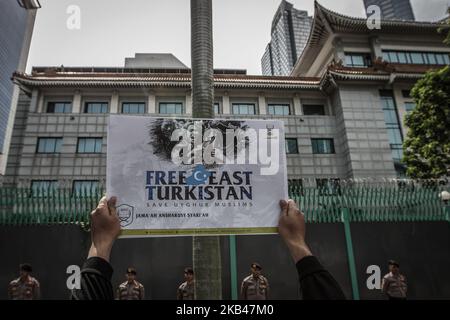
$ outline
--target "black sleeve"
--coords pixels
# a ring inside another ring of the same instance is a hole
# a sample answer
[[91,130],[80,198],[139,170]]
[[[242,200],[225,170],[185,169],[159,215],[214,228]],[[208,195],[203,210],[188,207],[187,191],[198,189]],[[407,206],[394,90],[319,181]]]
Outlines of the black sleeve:
[[339,285],[330,273],[324,269],[315,256],[308,256],[298,261],[296,265],[298,273],[302,295],[304,300],[345,300],[345,297]]
[[97,257],[91,257],[85,262],[81,271],[80,288],[72,290],[71,297],[72,300],[114,300],[114,295],[111,280],[113,270],[110,264],[104,259]]

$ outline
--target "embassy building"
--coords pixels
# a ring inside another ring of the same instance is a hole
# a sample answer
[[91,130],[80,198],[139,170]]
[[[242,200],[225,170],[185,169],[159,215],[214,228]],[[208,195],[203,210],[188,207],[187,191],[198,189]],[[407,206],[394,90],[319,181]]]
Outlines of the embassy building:
[[[393,178],[405,174],[401,163],[403,142],[407,129],[403,124],[404,116],[415,107],[409,91],[426,71],[450,64],[450,49],[443,44],[444,36],[437,31],[442,24],[410,21],[382,21],[380,30],[368,30],[365,19],[349,17],[331,11],[315,3],[315,14],[310,37],[290,76],[282,77],[247,75],[244,70],[214,70],[215,99],[214,108],[217,117],[229,119],[281,119],[285,123],[288,178],[296,182],[310,178],[318,184],[327,184],[337,179],[360,178]],[[15,73],[12,79],[22,90],[16,112],[4,183],[32,187],[70,185],[74,190],[103,184],[106,174],[106,143],[108,114],[128,114],[163,117],[190,117],[192,113],[191,80],[190,70],[172,56],[158,56],[158,65],[152,65],[152,55],[141,54],[127,60],[125,67],[33,67],[31,74]]]

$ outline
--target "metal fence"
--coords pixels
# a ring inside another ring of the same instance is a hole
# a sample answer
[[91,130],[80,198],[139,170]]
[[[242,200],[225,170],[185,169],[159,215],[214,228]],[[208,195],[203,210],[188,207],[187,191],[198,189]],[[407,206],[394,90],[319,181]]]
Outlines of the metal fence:
[[447,181],[427,181],[393,180],[376,181],[376,180],[352,180],[340,182],[327,187],[289,185],[289,194],[300,206],[305,214],[306,221],[310,223],[331,223],[342,222],[344,208],[348,215],[349,222],[402,222],[425,221],[447,221],[446,204],[442,199],[442,192],[450,190],[450,186]]
[[[301,184],[293,183],[289,185],[289,196],[299,204],[305,214],[307,223],[336,223],[343,222],[344,214],[349,222],[402,222],[425,221],[450,221],[446,204],[441,198],[442,191],[450,191],[450,184],[446,181],[430,181],[386,180],[382,181],[368,180],[350,180],[336,182],[332,184],[319,187],[314,181],[303,180]],[[43,225],[67,223],[89,224],[89,214],[105,192],[103,188],[85,189],[76,192],[69,188],[32,189],[28,187],[0,187],[0,225]]]
[[96,206],[104,193],[103,189],[85,190],[78,192],[74,192],[69,188],[39,189],[8,187],[0,187],[0,225],[41,225],[62,224],[66,223],[75,224],[89,224],[89,214]]

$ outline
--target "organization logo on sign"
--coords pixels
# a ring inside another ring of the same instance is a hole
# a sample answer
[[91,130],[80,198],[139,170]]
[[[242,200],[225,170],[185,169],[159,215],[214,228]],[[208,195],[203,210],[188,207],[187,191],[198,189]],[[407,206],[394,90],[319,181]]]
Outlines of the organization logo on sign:
[[134,207],[126,204],[123,204],[116,207],[117,212],[120,222],[121,227],[125,227],[129,225],[133,222],[134,218]]

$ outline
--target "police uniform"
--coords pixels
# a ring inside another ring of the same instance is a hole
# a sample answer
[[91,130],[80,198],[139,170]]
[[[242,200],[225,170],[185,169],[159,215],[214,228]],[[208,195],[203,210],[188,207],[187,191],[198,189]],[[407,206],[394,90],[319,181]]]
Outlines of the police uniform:
[[10,299],[15,300],[38,300],[40,297],[40,285],[38,281],[34,278],[29,275],[24,281],[20,277],[10,282],[8,287],[8,291]]
[[177,293],[177,299],[180,300],[194,300],[194,287],[195,287],[194,282],[193,280],[190,284],[186,281],[179,286]]
[[264,300],[268,299],[269,289],[269,285],[268,280],[264,276],[260,275],[256,278],[252,275],[250,275],[243,280],[241,287],[241,295],[244,300]]
[[130,283],[127,280],[118,286],[116,298],[118,300],[143,300],[145,295],[144,294],[144,286],[140,283],[138,281],[134,280],[134,281]]
[[406,277],[400,274],[395,275],[391,272],[383,276],[382,289],[387,295],[389,299],[406,299],[407,295],[407,286]]

